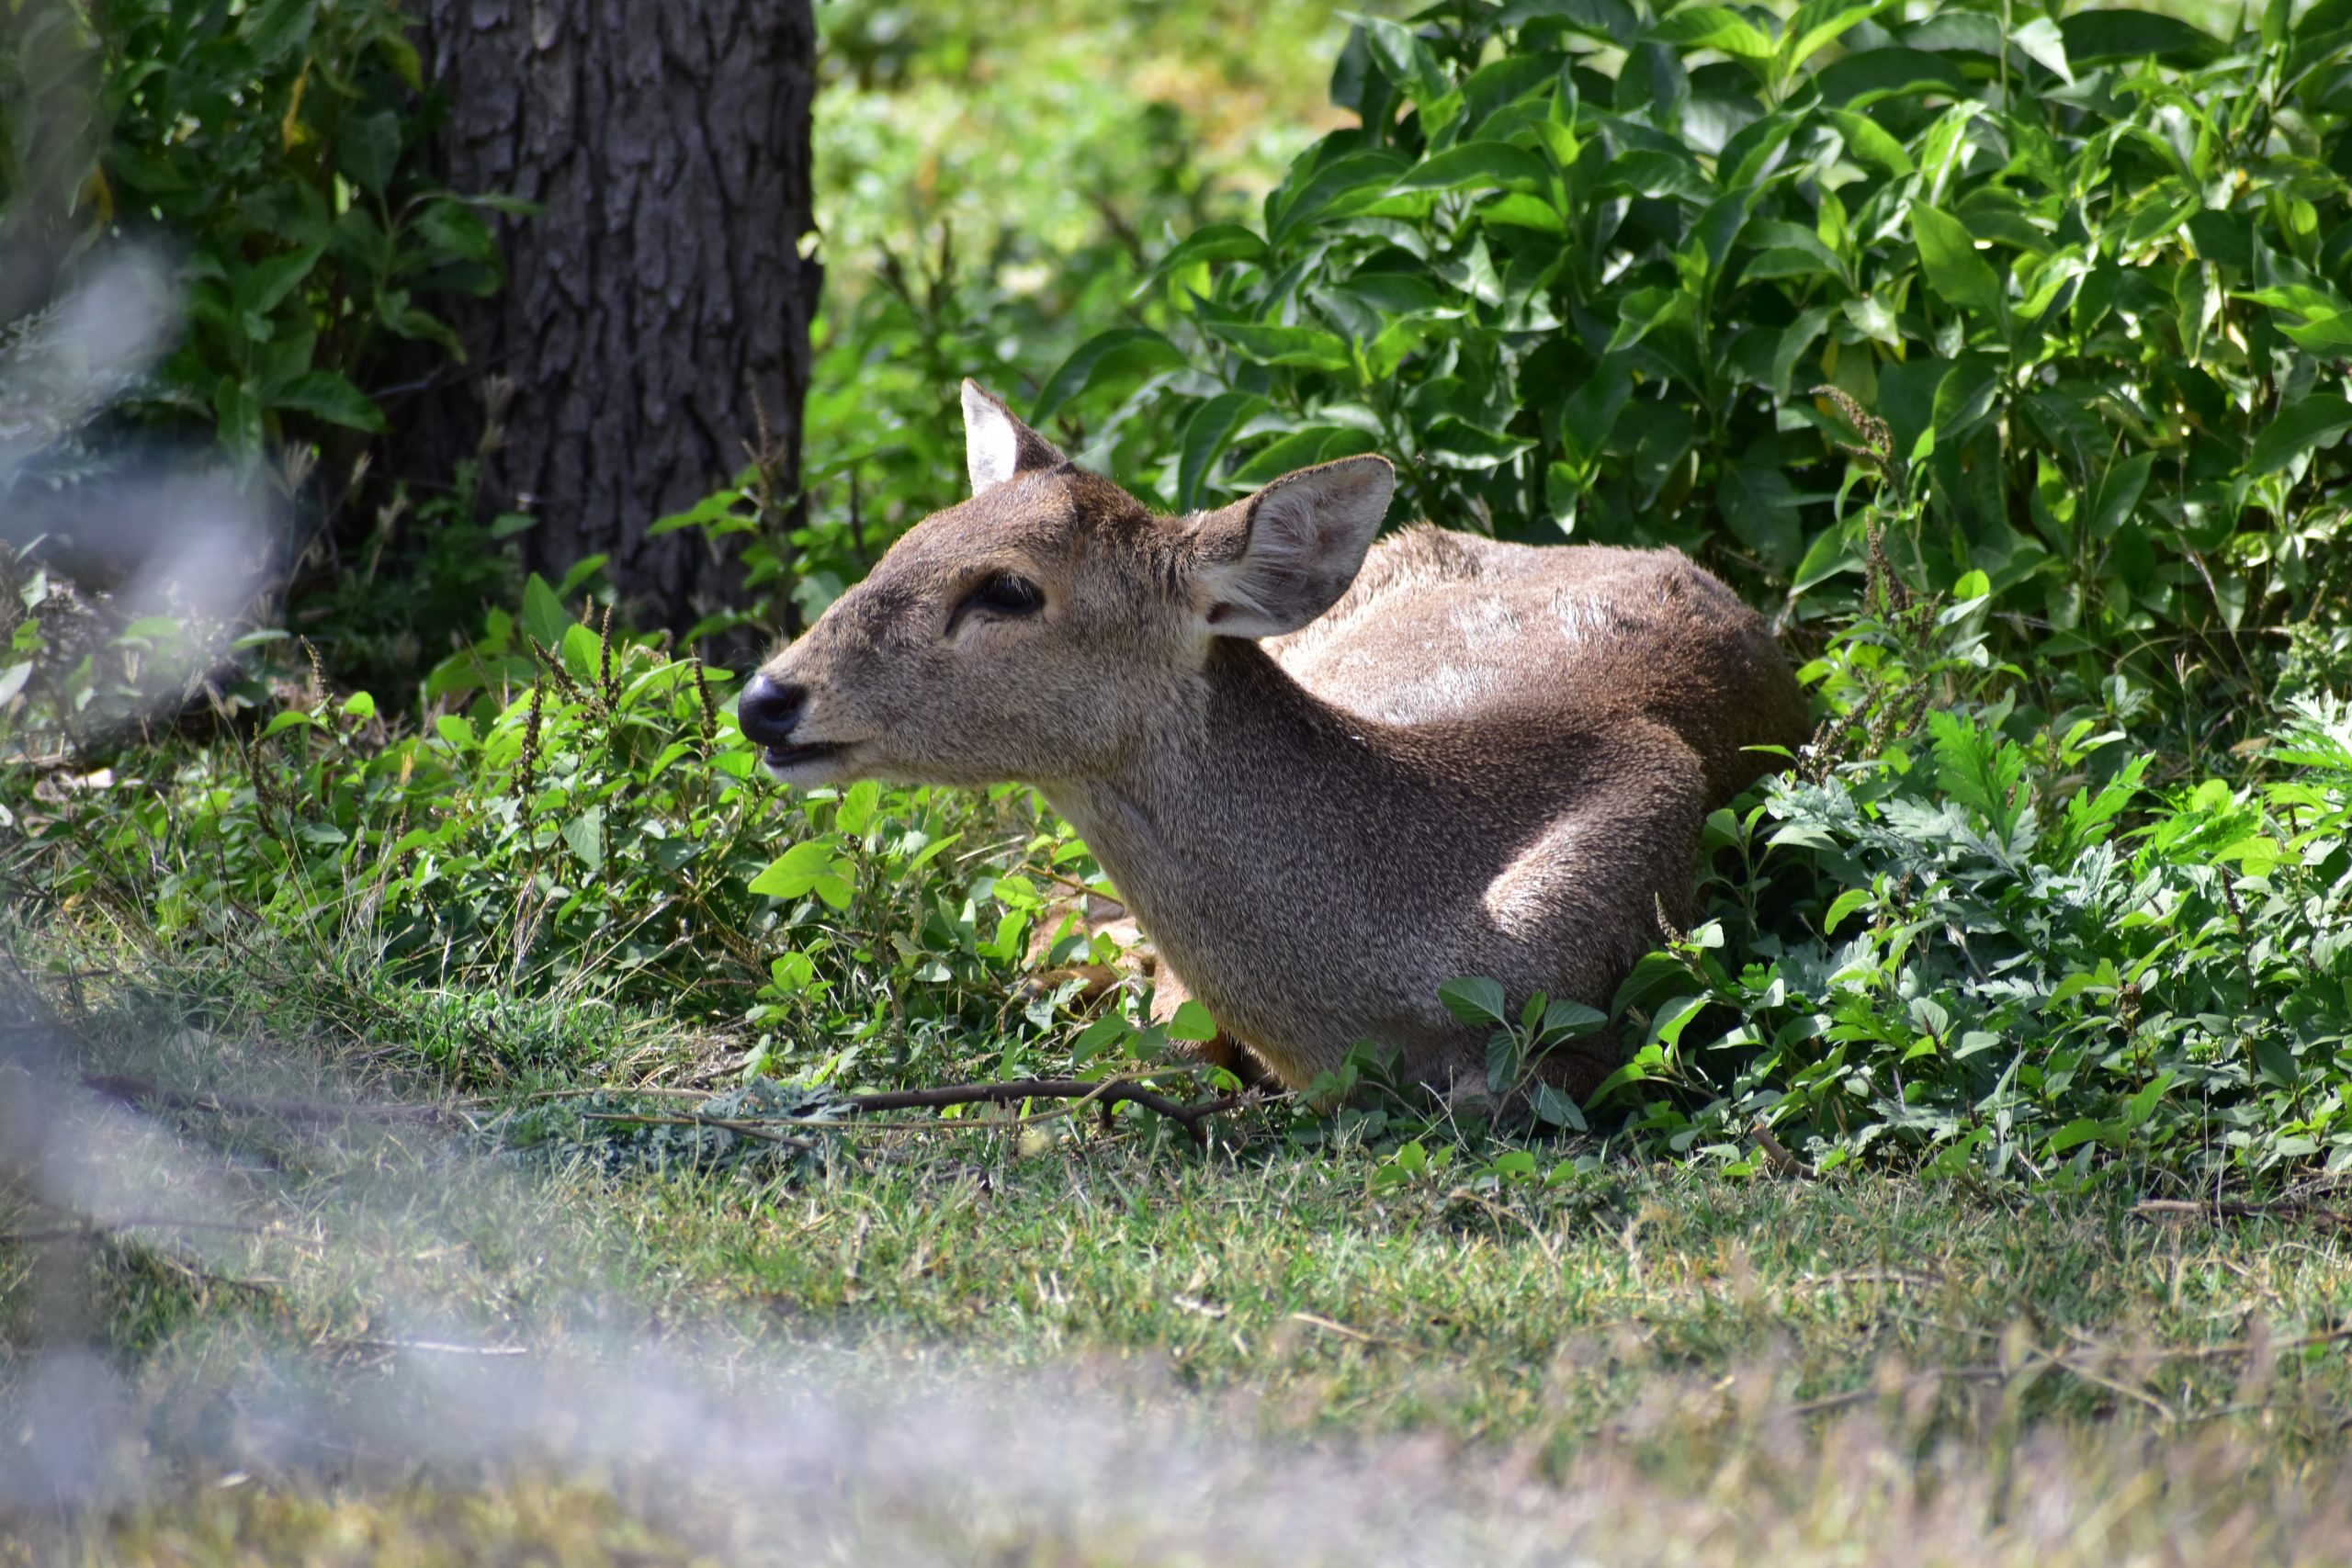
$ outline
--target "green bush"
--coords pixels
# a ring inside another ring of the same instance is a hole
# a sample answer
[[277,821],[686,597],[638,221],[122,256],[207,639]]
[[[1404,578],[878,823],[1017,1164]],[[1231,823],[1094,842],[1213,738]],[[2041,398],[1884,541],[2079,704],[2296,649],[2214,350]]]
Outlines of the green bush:
[[[1081,987],[1055,971],[1077,954],[1104,958],[1055,898],[1100,874],[1067,827],[1045,818],[1029,791],[884,790],[873,784],[794,795],[771,784],[722,702],[728,673],[568,613],[553,586],[531,577],[519,617],[493,611],[482,634],[425,678],[418,733],[379,709],[373,696],[300,682],[248,739],[128,751],[102,788],[41,799],[17,776],[0,795],[16,878],[52,904],[96,897],[164,945],[238,945],[255,923],[336,968],[462,993],[592,998],[741,1032],[756,1063],[830,1079],[865,1070],[939,1072],[981,1050],[989,1066],[1026,1063]],[[1136,1026],[1130,995],[1088,1004],[1089,1054],[1156,1053],[1167,1036]],[[493,1078],[514,1063],[469,1057],[438,1031],[424,1054],[472,1080]],[[19,653],[39,657],[40,617],[19,623]],[[20,738],[48,699],[15,702]]]
[[[2088,1178],[2100,1156],[2214,1179],[2324,1157],[2331,1173],[2352,1166],[2352,714],[2335,698],[2299,699],[2282,716],[2263,779],[2148,789],[2151,756],[2123,744],[2141,694],[2111,682],[2108,708],[2046,728],[2016,723],[2013,670],[1980,662],[1992,600],[1987,578],[1973,572],[1956,602],[1877,606],[1841,629],[1825,658],[1840,720],[1893,725],[1850,762],[1826,748],[1744,812],[1720,811],[1710,825],[1721,868],[1708,920],[1644,961],[1616,998],[1634,1054],[1599,1099],[1642,1085],[1630,1122],[1645,1142],[1747,1165],[1746,1134],[1761,1123],[1829,1168],[1877,1147],[1943,1174]],[[1889,677],[1883,654],[1904,646],[1912,664]]]
[[147,413],[211,427],[229,448],[251,457],[277,443],[333,440],[338,430],[381,433],[385,416],[372,396],[395,344],[414,340],[457,354],[457,339],[432,310],[435,297],[491,292],[503,279],[493,238],[476,208],[509,205],[492,197],[459,198],[424,179],[416,154],[435,118],[421,95],[421,65],[397,0],[28,0],[6,23],[13,47],[0,51],[0,206],[17,235],[45,234],[72,266],[123,239],[161,238],[174,254],[187,298],[187,332],[139,398]]
[[1363,124],[1325,136],[1268,196],[1257,221],[1196,229],[1157,260],[1148,310],[1079,348],[1048,380],[1031,414],[1102,409],[1119,474],[1182,509],[1209,503],[1305,463],[1376,448],[1401,462],[1398,513],[1520,538],[1679,545],[1802,620],[1831,614],[1851,596],[1815,592],[1862,565],[1861,525],[1841,515],[1844,447],[1861,434],[1815,386],[1835,386],[1884,423],[1917,500],[1888,542],[1907,576],[1937,592],[1985,572],[2002,641],[2087,692],[2121,655],[2143,681],[2177,680],[2175,660],[2206,660],[2243,682],[2248,638],[2339,594],[2346,360],[2352,355],[2345,49],[2352,8],[2325,0],[2290,27],[2285,0],[2231,44],[2160,15],[2106,10],[2057,17],[1984,4],[1914,6],[1813,0],[1784,18],[1755,6],[1653,7],[1625,0],[1521,0],[1435,6],[1417,26],[1367,20],[1351,38],[1332,85]]

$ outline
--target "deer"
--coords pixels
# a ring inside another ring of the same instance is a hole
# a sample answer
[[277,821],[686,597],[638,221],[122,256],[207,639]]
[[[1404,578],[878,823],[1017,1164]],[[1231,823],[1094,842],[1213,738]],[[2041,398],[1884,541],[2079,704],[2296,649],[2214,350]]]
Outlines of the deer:
[[[1185,517],[1158,515],[1113,480],[1080,468],[969,379],[961,386],[971,497],[925,518],[741,689],[736,722],[775,781],[804,788],[864,779],[954,786],[1030,784],[1080,832],[1158,954],[1153,1018],[1196,998],[1218,1026],[1207,1057],[1304,1091],[1370,1042],[1407,1077],[1452,1099],[1486,1097],[1489,1026],[1464,1021],[1440,998],[1446,981],[1476,975],[1498,981],[1514,1010],[1537,993],[1606,1010],[1631,967],[1694,905],[1703,822],[1805,739],[1809,705],[1766,622],[1727,586],[1679,550],[1510,543],[1417,523],[1375,544],[1390,511],[1396,469],[1378,455],[1346,457],[1287,474],[1242,500]],[[1622,1046],[1606,1029],[1555,1046],[1540,1066],[1544,1079],[1582,1099],[1621,1063]]]

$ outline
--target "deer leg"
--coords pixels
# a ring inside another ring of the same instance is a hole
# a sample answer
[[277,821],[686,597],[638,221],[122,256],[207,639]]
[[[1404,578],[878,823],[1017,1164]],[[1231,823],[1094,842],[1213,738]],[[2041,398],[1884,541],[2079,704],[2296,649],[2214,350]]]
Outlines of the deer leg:
[[[1182,1041],[1177,1045],[1198,1062],[1230,1072],[1245,1089],[1275,1082],[1273,1075],[1248,1046],[1220,1024],[1215,1036],[1207,1041]],[[1149,1010],[1150,1022],[1163,1025],[1172,1020],[1179,1007],[1192,996],[1189,990],[1164,963],[1156,966],[1154,991]]]

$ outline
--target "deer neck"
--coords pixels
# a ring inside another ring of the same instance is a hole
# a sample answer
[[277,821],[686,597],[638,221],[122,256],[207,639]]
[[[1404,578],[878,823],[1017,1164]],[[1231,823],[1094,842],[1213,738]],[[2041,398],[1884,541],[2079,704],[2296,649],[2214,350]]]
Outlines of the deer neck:
[[1305,689],[1254,642],[1220,638],[1182,701],[1171,703],[1114,765],[1096,777],[1046,785],[1046,797],[1080,831],[1147,927],[1174,930],[1250,920],[1252,897],[1333,897],[1363,890],[1378,873],[1363,862],[1360,828],[1369,813],[1407,808],[1412,786],[1382,727],[1352,716]]

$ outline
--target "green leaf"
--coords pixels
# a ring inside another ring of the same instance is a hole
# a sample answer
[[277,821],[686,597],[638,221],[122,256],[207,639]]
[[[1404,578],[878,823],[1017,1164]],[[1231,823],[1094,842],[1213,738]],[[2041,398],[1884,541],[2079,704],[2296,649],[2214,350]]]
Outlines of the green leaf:
[[358,187],[370,193],[381,193],[389,187],[401,148],[401,121],[395,111],[388,108],[369,113],[346,116],[334,140],[334,160],[336,170]]
[[1605,1027],[1608,1021],[1607,1015],[1588,1005],[1566,998],[1553,999],[1545,1005],[1537,1037],[1547,1043],[1594,1032]]
[[[1548,1083],[1539,1081],[1530,1087],[1531,1108],[1538,1120],[1549,1125],[1563,1126],[1578,1133],[1588,1132],[1588,1123],[1581,1109],[1572,1098]],[[1572,1161],[1562,1161],[1555,1169],[1555,1176],[1563,1168],[1573,1170]]]
[[1408,160],[1401,154],[1385,150],[1351,153],[1336,159],[1309,175],[1294,194],[1274,193],[1282,205],[1269,217],[1269,237],[1278,244],[1311,220],[1350,218],[1386,197],[1396,178],[1407,169]]
[[263,411],[251,384],[234,374],[222,376],[216,387],[213,402],[218,431],[222,443],[234,450],[250,453],[259,451],[264,440]]
[[1777,468],[1742,463],[1726,466],[1717,491],[1717,502],[1732,532],[1772,570],[1784,570],[1795,562],[1803,547],[1800,499],[1787,476]]
[[279,389],[272,400],[272,407],[305,413],[334,424],[380,434],[388,428],[380,407],[340,373],[331,370],[315,370],[300,376]]
[[531,573],[526,584],[521,619],[526,635],[538,645],[552,649],[560,644],[564,632],[573,622],[551,586],[537,573]]
[[1230,344],[1245,357],[1258,364],[1338,371],[1349,368],[1351,364],[1345,341],[1329,332],[1316,328],[1204,320],[1202,326],[1211,334]]
[[1793,70],[1857,24],[1879,13],[1893,0],[1863,0],[1860,5],[1849,0],[1807,0],[1790,20],[1783,34],[1784,47],[1779,62],[1783,71]]
[[1650,37],[1657,41],[1690,49],[1712,49],[1743,59],[1758,61],[1770,60],[1776,48],[1773,39],[1738,11],[1727,6],[1702,5],[1685,6],[1652,28]]
[[2075,79],[2059,25],[2048,17],[2038,17],[2016,28],[2009,36],[2012,42],[2030,58],[2071,85]]
[[324,245],[312,245],[257,263],[239,279],[235,294],[238,309],[256,316],[267,316],[311,274],[324,253]]
[[748,888],[752,894],[797,900],[813,891],[831,908],[846,908],[854,894],[854,865],[835,853],[836,840],[816,839],[795,845],[753,878]]
[[604,811],[602,806],[592,806],[584,811],[565,823],[561,830],[562,838],[589,874],[594,875],[601,872],[605,862],[603,835]]
[[1340,16],[1363,28],[1371,51],[1390,78],[1418,104],[1425,107],[1448,93],[1452,79],[1430,49],[1410,28],[1392,19],[1340,12]]
[[1603,169],[1602,185],[1623,185],[1635,194],[1660,198],[1680,197],[1695,201],[1709,201],[1716,194],[1712,181],[1687,151],[1636,147],[1621,153]]
[[2077,64],[2158,58],[2177,65],[2203,65],[2221,56],[2224,46],[2215,38],[2174,17],[2125,9],[2086,10],[2065,17],[2059,25],[2067,58]]
[[1486,1060],[1486,1082],[1490,1091],[1498,1095],[1509,1092],[1514,1087],[1522,1071],[1524,1061],[1520,1041],[1509,1028],[1494,1031],[1488,1039]]
[[1391,188],[1396,192],[1516,188],[1539,191],[1547,186],[1551,173],[1540,157],[1522,148],[1501,141],[1473,141],[1436,154],[1399,175]]
[[1639,18],[1626,0],[1510,0],[1493,23],[1498,28],[1513,28],[1538,17],[1555,18],[1577,32],[1619,44],[1630,42],[1639,30]]
[[1850,154],[1864,163],[1895,176],[1908,176],[1916,166],[1900,141],[1875,121],[1851,109],[1834,108],[1825,111],[1838,130]]
[[1811,78],[1825,105],[1856,110],[1883,99],[1933,95],[1957,99],[1970,96],[1970,84],[1958,67],[1942,55],[1907,48],[1887,48],[1859,52],[1828,64]]
[[1858,910],[1874,907],[1877,896],[1874,890],[1867,888],[1849,888],[1839,894],[1825,915],[1822,925],[1824,936],[1833,935],[1847,916]]
[[1910,213],[1915,236],[1929,284],[1943,299],[1989,318],[1999,318],[2005,304],[2000,278],[1987,261],[1976,251],[1972,232],[1957,220],[1926,204],[1914,204]]
[[1522,192],[1510,192],[1477,208],[1476,217],[1481,225],[1526,228],[1554,234],[1566,233],[1566,220],[1561,211],[1547,198]]
[[[757,519],[746,513],[756,510],[756,503],[746,491],[730,489],[714,491],[685,511],[662,517],[647,527],[647,536],[657,536],[695,527],[710,527],[715,537],[737,532],[757,530]],[[524,515],[513,532],[534,525],[536,519]],[[493,537],[502,536],[493,525]]]
[[1238,224],[1209,224],[1193,231],[1167,253],[1153,268],[1143,288],[1154,287],[1184,269],[1202,263],[1233,259],[1262,264],[1266,256],[1266,243],[1257,233]]
[[1190,512],[1200,506],[1203,488],[1210,470],[1229,445],[1236,430],[1265,407],[1264,400],[1250,392],[1227,391],[1204,401],[1194,410],[1181,436],[1176,504],[1180,511]]
[[2299,346],[2317,355],[2335,359],[2352,357],[2352,312],[2336,312],[2312,317],[2302,323],[2281,323],[2279,331]]
[[797,996],[808,992],[816,985],[818,976],[814,962],[807,953],[796,949],[779,955],[771,962],[770,982],[777,991],[786,996]]
[[1419,456],[1427,462],[1453,469],[1481,470],[1497,467],[1537,445],[1532,439],[1515,437],[1482,429],[1453,415],[1440,415],[1420,432]]
[[1316,425],[1285,435],[1255,454],[1225,481],[1228,488],[1253,489],[1306,466],[1374,450],[1377,440],[1366,432],[1349,426]]
[[1455,1018],[1466,1023],[1510,1025],[1504,991],[1499,983],[1490,978],[1472,976],[1449,980],[1439,987],[1439,998]]
[[1207,1042],[1215,1039],[1218,1032],[1218,1027],[1206,1007],[1196,999],[1188,998],[1180,1004],[1166,1029],[1171,1038],[1193,1042]]
[[1102,333],[1077,348],[1049,378],[1028,418],[1031,424],[1042,424],[1069,402],[1102,383],[1187,367],[1185,356],[1159,333],[1144,327],[1121,327]]
[[2156,456],[2153,451],[2143,451],[2116,462],[2106,470],[2094,495],[2087,513],[2095,537],[2110,538],[2119,534],[2132,516],[2143,493]]
[[1578,466],[1593,463],[1604,450],[1633,392],[1631,366],[1622,357],[1605,357],[1592,374],[1582,378],[1561,409],[1557,436],[1564,453]]
[[2023,750],[1993,731],[1981,730],[1975,719],[1939,708],[1928,714],[1939,784],[1955,801],[1983,816],[1999,840],[2007,841],[2015,829],[2027,760]]
[[2259,476],[2283,469],[2301,455],[2337,439],[2352,427],[2352,401],[2339,394],[2321,393],[2308,396],[2283,410],[2254,441],[2245,464],[2246,474]]
[[2291,1089],[2298,1083],[2300,1074],[2295,1055],[2283,1043],[2270,1037],[2258,1037],[2251,1043],[2252,1053],[2261,1077],[2274,1088]]
[[2051,1136],[2046,1152],[2052,1156],[2063,1154],[2082,1144],[2106,1140],[2109,1132],[2106,1124],[2093,1118],[2080,1117],[2070,1122]]
[[320,0],[268,0],[246,12],[239,32],[257,64],[274,67],[310,39]]
[[835,810],[834,826],[837,830],[853,838],[863,838],[878,816],[881,788],[877,781],[867,779],[854,783],[842,797]]
[[1709,1000],[1704,995],[1676,998],[1663,1004],[1653,1017],[1649,1040],[1669,1050],[1676,1048],[1681,1036],[1691,1023],[1704,1011]]
[[1416,316],[1442,319],[1462,315],[1461,303],[1441,291],[1423,276],[1412,273],[1359,273],[1338,291],[1387,316]]

